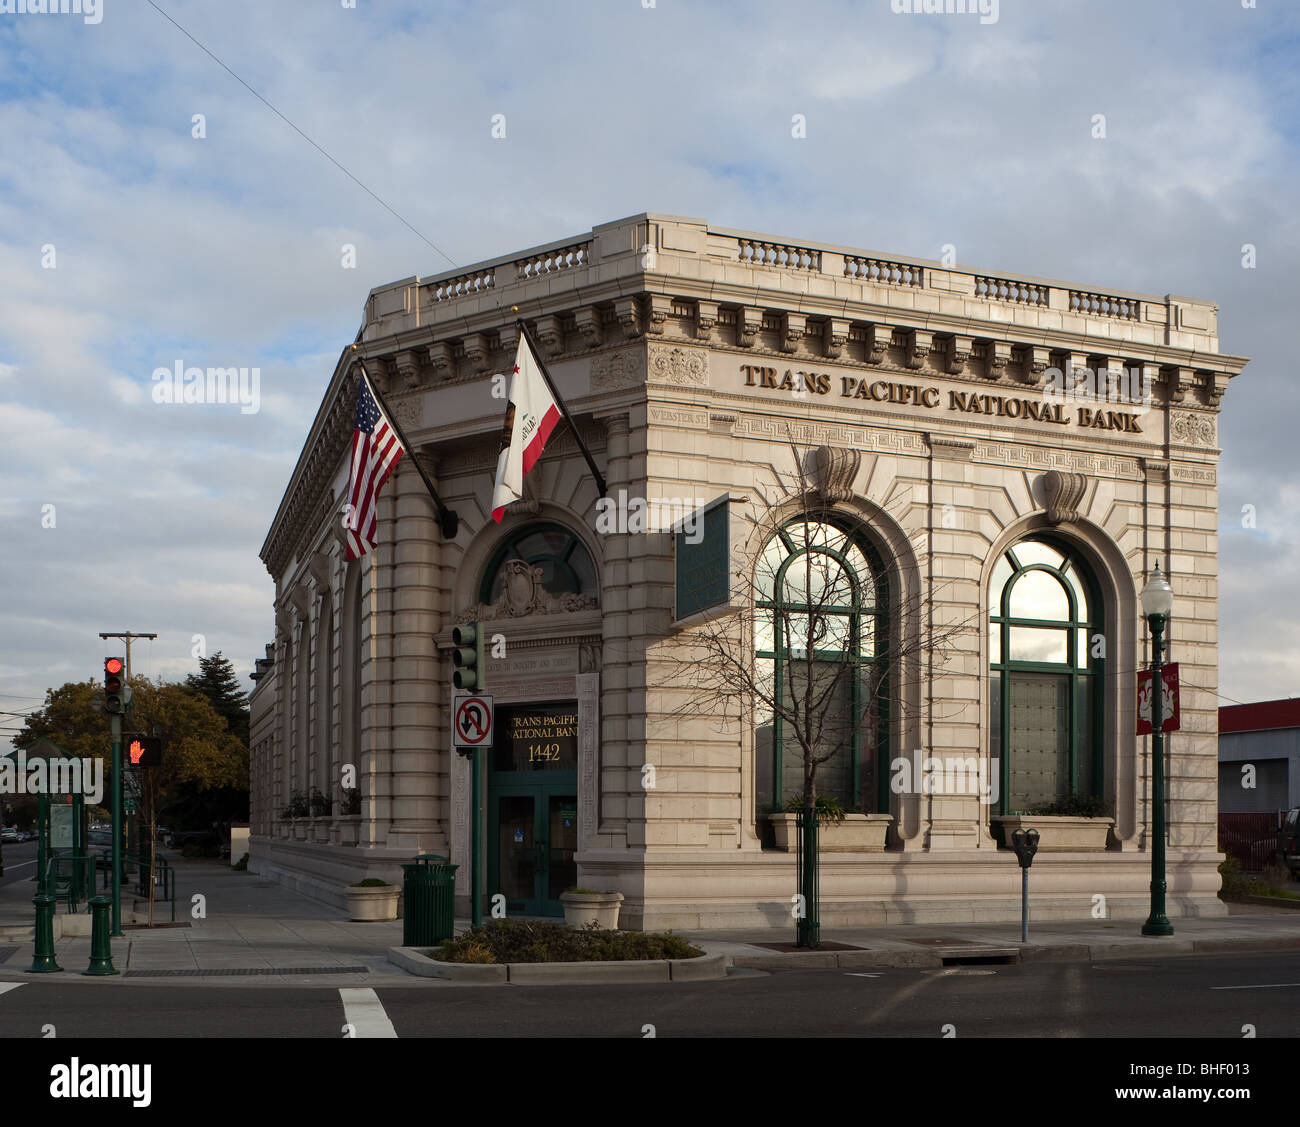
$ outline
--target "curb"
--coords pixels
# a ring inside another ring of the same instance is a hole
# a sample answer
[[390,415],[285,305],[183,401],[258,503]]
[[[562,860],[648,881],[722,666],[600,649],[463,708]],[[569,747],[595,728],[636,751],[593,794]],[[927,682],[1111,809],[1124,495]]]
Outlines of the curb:
[[630,983],[654,983],[674,981],[699,981],[725,978],[730,960],[726,955],[706,955],[691,959],[561,963],[455,964],[429,958],[421,948],[392,947],[388,949],[389,961],[411,974],[469,985],[554,985]]

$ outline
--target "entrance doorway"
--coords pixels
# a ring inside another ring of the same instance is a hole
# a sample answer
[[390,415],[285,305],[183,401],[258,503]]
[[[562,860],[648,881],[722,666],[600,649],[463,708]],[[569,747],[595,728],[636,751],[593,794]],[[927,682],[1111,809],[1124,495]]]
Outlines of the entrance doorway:
[[576,884],[577,818],[577,710],[575,702],[551,703],[497,706],[495,720],[496,731],[488,784],[488,899],[499,893],[505,896],[508,915],[563,916],[560,894]]

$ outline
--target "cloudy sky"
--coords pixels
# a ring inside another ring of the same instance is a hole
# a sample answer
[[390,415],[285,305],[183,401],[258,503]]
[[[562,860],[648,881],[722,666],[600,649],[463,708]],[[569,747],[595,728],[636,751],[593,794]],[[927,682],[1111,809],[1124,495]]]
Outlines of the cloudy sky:
[[[13,0],[0,0],[0,408],[6,423],[0,451],[0,709],[13,714],[38,703],[46,687],[98,675],[105,630],[157,632],[134,651],[136,671],[176,678],[194,669],[195,634],[246,673],[272,634],[272,584],[257,555],[340,349],[354,337],[370,287],[525,248],[645,210],[705,217],[714,224],[934,259],[951,243],[960,263],[1120,289],[1211,298],[1220,304],[1221,349],[1254,358],[1226,395],[1221,423],[1221,694],[1238,702],[1300,693],[1300,609],[1295,598],[1300,496],[1295,435],[1300,389],[1284,356],[1299,288],[1300,4],[1274,0],[1000,0],[995,17],[897,13],[891,0],[551,0],[547,3],[372,0],[104,0],[98,15],[6,13]],[[174,364],[261,368],[260,410],[153,403],[151,373]],[[806,115],[807,137],[791,137],[792,115]],[[343,244],[356,246],[356,268],[341,266]],[[1256,247],[1256,267],[1243,269],[1243,244]],[[1105,114],[1106,137],[1094,138],[1093,115]],[[495,114],[505,115],[505,138],[491,136]]]

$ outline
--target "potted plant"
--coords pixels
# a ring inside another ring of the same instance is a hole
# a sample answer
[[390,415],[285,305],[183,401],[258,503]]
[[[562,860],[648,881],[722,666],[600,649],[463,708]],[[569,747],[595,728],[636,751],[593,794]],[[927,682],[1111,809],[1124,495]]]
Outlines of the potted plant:
[[391,921],[397,919],[397,905],[400,887],[377,878],[367,878],[345,888],[345,896],[349,920],[364,922]]
[[312,818],[329,816],[332,811],[333,800],[318,789],[313,787],[308,801]]
[[622,892],[612,891],[603,892],[579,888],[574,888],[563,893],[560,898],[563,904],[566,924],[573,927],[583,927],[593,924],[607,930],[617,930],[620,905],[624,898]]
[[1067,796],[1029,809],[1002,815],[994,815],[991,819],[994,829],[1001,828],[1003,848],[1011,848],[1012,834],[1019,828],[1038,830],[1040,836],[1038,852],[1101,852],[1106,850],[1110,832],[1116,820],[1108,815],[1104,800],[1096,797]]
[[[887,831],[893,819],[889,814],[866,814],[855,808],[845,808],[833,795],[821,794],[816,796],[815,805],[819,821],[818,846],[821,852],[877,852],[884,851]],[[787,800],[785,812],[774,812],[769,816],[773,835],[773,847],[778,850],[793,851],[797,848],[797,831],[798,812],[803,806],[802,795]]]

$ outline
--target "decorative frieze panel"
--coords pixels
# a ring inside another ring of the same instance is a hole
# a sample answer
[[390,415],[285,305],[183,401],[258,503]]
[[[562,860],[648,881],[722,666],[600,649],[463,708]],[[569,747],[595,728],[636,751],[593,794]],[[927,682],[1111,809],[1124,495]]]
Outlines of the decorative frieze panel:
[[1035,446],[1026,446],[997,443],[977,443],[971,460],[981,463],[1044,470],[1055,469],[1080,472],[1092,477],[1121,478],[1131,480],[1142,480],[1144,473],[1138,459],[1096,455],[1080,451],[1057,451]]
[[707,386],[709,382],[708,373],[708,355],[704,350],[656,347],[649,350],[649,379],[684,386]]
[[644,352],[637,348],[603,353],[593,358],[591,366],[591,390],[613,390],[644,384],[646,377]]
[[734,432],[736,437],[748,437],[770,440],[788,444],[791,438],[800,445],[822,445],[842,448],[922,455],[928,452],[921,436],[913,432],[894,429],[883,430],[832,424],[826,425],[799,420],[753,415],[740,415],[735,421]]
[[1211,447],[1215,446],[1215,419],[1210,415],[1191,412],[1176,412],[1171,415],[1170,428],[1170,437],[1173,442],[1188,445],[1197,445]]

